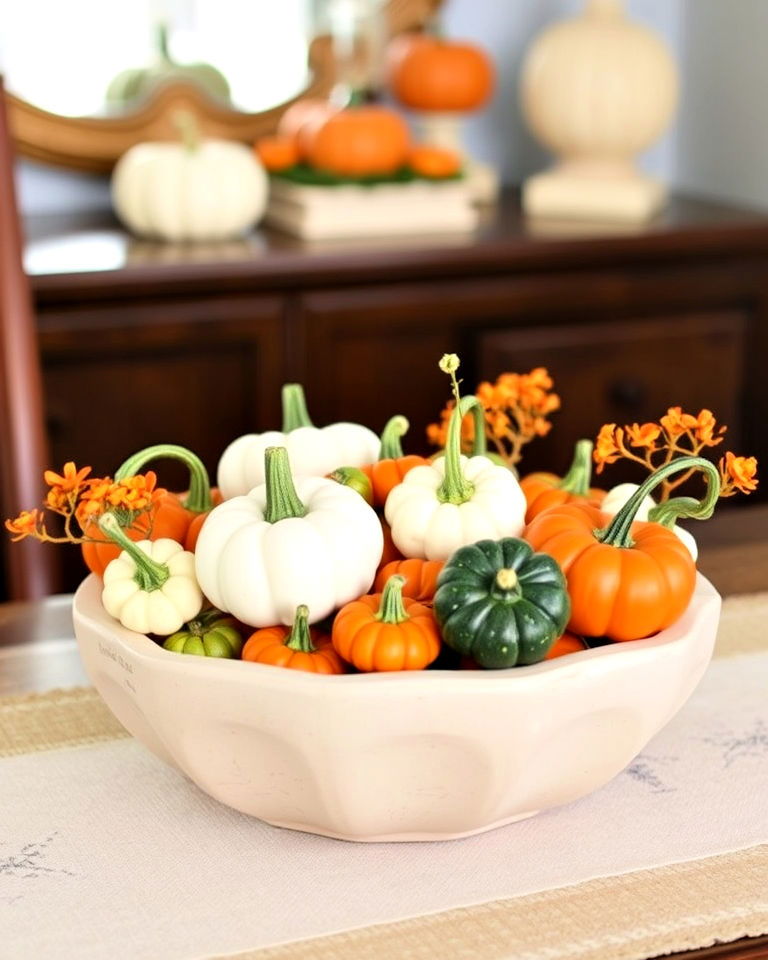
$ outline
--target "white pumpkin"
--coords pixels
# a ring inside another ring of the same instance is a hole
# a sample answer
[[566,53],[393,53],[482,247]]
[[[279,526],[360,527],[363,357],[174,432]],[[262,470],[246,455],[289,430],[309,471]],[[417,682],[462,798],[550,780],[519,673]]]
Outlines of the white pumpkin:
[[360,467],[374,462],[378,459],[381,439],[368,428],[360,424],[340,422],[321,428],[314,427],[307,413],[303,389],[299,384],[286,384],[283,388],[283,430],[244,435],[231,443],[225,450],[218,464],[217,484],[225,500],[245,494],[265,481],[265,452],[268,447],[278,446],[287,448],[291,472],[296,477],[316,476],[322,478],[341,466]]
[[293,623],[297,606],[308,606],[310,623],[316,622],[346,603],[366,593],[373,582],[383,549],[382,527],[374,510],[353,489],[322,477],[291,478],[285,448],[273,448],[265,454],[267,483],[215,507],[204,521],[195,550],[196,573],[203,592],[216,607],[255,627]]
[[208,241],[226,239],[243,233],[261,217],[266,205],[268,186],[267,176],[253,152],[243,144],[220,140],[198,140],[188,133],[186,143],[156,142],[138,144],[127,151],[117,163],[112,178],[112,199],[116,213],[129,229],[142,236],[157,237],[170,241]]
[[[600,511],[614,517],[618,512],[640,487],[633,483],[623,483],[612,488],[600,504]],[[695,562],[698,557],[698,549],[696,540],[690,532],[675,523],[671,529],[686,546]],[[656,502],[649,494],[644,499],[635,516],[636,521],[648,521],[650,511],[656,506]]]

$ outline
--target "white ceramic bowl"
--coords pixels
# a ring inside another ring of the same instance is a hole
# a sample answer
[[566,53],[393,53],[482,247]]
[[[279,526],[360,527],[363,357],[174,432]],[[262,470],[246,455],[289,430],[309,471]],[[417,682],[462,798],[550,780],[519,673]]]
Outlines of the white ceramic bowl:
[[75,631],[87,673],[118,720],[158,757],[182,770],[200,788],[223,803],[276,825],[356,841],[444,840],[484,831],[578,799],[602,786],[620,772],[681,707],[697,685],[711,657],[719,618],[720,596],[701,575],[688,612],[671,628],[648,640],[606,646],[524,668],[495,671],[425,671],[412,673],[322,676],[252,663],[185,656],[166,651],[148,638],[125,630],[104,611],[100,601],[100,582],[91,575],[74,597]]

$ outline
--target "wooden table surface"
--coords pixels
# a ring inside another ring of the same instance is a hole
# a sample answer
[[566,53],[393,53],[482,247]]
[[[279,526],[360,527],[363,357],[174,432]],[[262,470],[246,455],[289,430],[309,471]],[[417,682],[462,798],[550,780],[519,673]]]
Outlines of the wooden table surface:
[[[54,597],[40,603],[0,605],[0,697],[89,683],[81,667],[72,630],[70,597]],[[706,523],[692,526],[700,546],[699,569],[717,588],[723,596],[768,591],[768,505],[720,510],[719,514]],[[680,960],[755,960],[768,957],[768,936],[747,939],[675,955]]]

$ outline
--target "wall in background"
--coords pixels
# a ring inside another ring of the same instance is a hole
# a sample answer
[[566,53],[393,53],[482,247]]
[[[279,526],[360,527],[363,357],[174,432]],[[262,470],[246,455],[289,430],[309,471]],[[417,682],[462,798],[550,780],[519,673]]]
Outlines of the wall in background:
[[[768,127],[763,116],[763,93],[768,87],[768,61],[763,50],[768,30],[768,2],[764,0],[740,0],[736,5],[717,0],[627,0],[631,15],[664,35],[681,66],[683,95],[679,120],[669,134],[642,159],[644,169],[683,190],[768,208]],[[532,38],[550,22],[580,10],[583,0],[537,0],[533,4],[494,0],[447,0],[444,19],[447,34],[473,39],[489,48],[498,66],[499,87],[491,107],[467,123],[467,140],[477,156],[498,165],[506,182],[516,182],[546,165],[547,157],[527,133],[517,103],[517,79],[523,54]],[[22,208],[27,212],[48,212],[66,209],[97,209],[109,206],[108,184],[104,178],[54,171],[36,164],[21,163],[19,179]]]

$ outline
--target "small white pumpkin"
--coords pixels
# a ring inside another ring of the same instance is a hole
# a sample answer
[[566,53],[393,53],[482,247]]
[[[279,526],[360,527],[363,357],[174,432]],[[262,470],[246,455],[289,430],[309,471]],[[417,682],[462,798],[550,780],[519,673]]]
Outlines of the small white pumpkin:
[[[618,512],[640,487],[633,483],[622,483],[612,488],[601,503],[600,510],[610,516],[615,516]],[[696,540],[690,532],[675,523],[671,529],[686,546],[695,562],[698,557],[698,549]],[[650,495],[645,497],[635,516],[636,521],[648,521],[650,511],[657,505],[655,500]]]
[[178,121],[184,137],[183,142],[147,142],[131,147],[118,161],[112,176],[112,199],[116,214],[136,234],[172,241],[209,241],[225,239],[242,234],[260,218],[266,206],[268,182],[265,172],[252,150],[240,143],[218,140],[199,140],[192,117],[179,117]]
[[293,623],[297,606],[309,607],[309,621],[313,624],[348,602],[366,593],[372,584],[383,550],[382,527],[374,510],[351,488],[322,477],[297,477],[294,484],[284,446],[266,450],[266,483],[216,506],[206,517],[196,546],[195,567],[200,586],[212,604],[254,627]]
[[272,446],[286,447],[288,454],[291,472],[294,477],[325,476],[341,466],[360,467],[374,462],[378,459],[381,442],[379,437],[368,428],[360,424],[340,422],[321,428],[314,427],[308,415],[303,389],[300,384],[285,384],[282,391],[283,421],[282,431],[270,431],[260,434],[247,434],[236,439],[226,448],[218,464],[217,484],[225,500],[245,494],[265,481],[265,451]]

